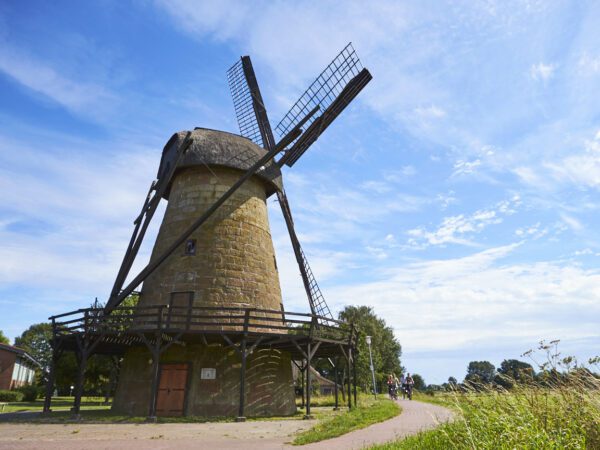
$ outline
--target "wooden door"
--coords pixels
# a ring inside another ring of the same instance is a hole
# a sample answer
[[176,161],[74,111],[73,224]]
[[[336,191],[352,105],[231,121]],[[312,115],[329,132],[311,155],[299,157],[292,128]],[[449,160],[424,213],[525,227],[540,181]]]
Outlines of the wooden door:
[[158,416],[179,416],[183,415],[188,371],[188,364],[183,363],[177,364],[161,364],[160,381],[157,396],[157,403],[156,412]]

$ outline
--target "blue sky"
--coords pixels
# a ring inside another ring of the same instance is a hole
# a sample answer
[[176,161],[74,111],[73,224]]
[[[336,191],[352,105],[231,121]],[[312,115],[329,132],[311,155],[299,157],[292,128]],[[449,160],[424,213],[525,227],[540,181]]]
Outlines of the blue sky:
[[[146,191],[156,172],[162,147],[174,131],[200,126],[238,132],[225,73],[241,54],[251,54],[272,123],[276,123],[319,72],[350,40],[375,79],[294,168],[285,170],[285,181],[300,238],[330,306],[336,311],[350,304],[368,304],[393,327],[404,349],[403,364],[430,382],[444,382],[450,374],[462,380],[470,360],[515,358],[542,339],[561,339],[562,351],[584,360],[600,352],[600,254],[598,213],[600,198],[600,3],[583,1],[375,2],[246,2],[141,1],[0,2],[0,328],[12,339],[33,323],[107,297]],[[278,207],[270,202],[271,220],[286,309],[304,311],[307,306]],[[147,260],[153,239],[149,235],[137,268]]]

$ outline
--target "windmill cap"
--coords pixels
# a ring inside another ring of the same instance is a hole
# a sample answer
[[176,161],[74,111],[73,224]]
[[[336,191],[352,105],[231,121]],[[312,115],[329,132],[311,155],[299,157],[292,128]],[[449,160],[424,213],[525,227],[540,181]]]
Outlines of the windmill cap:
[[[186,168],[198,166],[218,166],[247,171],[268,152],[247,138],[232,133],[204,128],[196,128],[191,133],[192,142],[183,158],[179,161],[176,171]],[[181,131],[174,134],[168,141],[163,150],[157,178],[161,177],[168,169],[169,165],[174,163],[176,151],[187,135],[188,131]],[[272,160],[254,175],[265,181],[266,193],[269,196],[282,188],[281,170]],[[164,197],[168,198],[169,188]]]

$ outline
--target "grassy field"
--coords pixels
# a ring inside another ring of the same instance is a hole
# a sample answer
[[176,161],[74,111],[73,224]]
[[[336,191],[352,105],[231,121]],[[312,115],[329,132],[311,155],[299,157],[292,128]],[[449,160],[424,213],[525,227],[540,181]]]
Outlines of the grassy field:
[[330,417],[316,417],[322,419],[312,428],[297,435],[293,442],[294,445],[302,445],[336,437],[354,430],[366,427],[375,423],[381,422],[400,414],[401,410],[398,404],[389,400],[381,396],[376,400],[371,396],[361,395],[359,398],[359,406],[349,411],[345,409],[336,414],[330,412]]
[[552,387],[522,386],[509,391],[490,390],[483,392],[457,392],[430,397],[421,395],[419,399],[449,407],[457,412],[457,419],[452,423],[445,424],[436,429],[396,442],[374,448],[381,450],[404,449],[482,449],[511,449],[600,449],[600,380],[584,374],[583,378],[573,378],[565,382],[555,383]]

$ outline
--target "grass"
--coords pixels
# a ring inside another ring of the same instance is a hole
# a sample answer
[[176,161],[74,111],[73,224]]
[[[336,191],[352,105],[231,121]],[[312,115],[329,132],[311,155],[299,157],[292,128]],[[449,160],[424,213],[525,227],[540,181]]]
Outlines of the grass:
[[[128,423],[137,424],[147,422],[147,416],[131,416],[113,413],[110,404],[106,405],[103,397],[82,397],[79,423]],[[71,411],[73,403],[73,397],[52,397],[52,415],[28,415],[13,417],[9,421],[20,423],[49,423],[58,424],[75,422]],[[196,423],[219,422],[234,422],[236,417],[183,416],[185,417],[157,417],[157,423]],[[34,402],[12,402],[5,406],[4,412],[43,412],[43,399],[39,399]],[[248,418],[249,421],[295,420],[302,419],[304,411],[299,409],[296,414],[289,416],[256,417]],[[319,410],[326,408],[317,408],[316,417],[327,416],[327,412]],[[323,403],[327,403],[328,399],[323,399]]]
[[[17,412],[41,412],[43,409],[43,399],[39,399],[33,402],[10,402],[5,406],[3,411],[4,413]],[[96,410],[109,409],[112,405],[104,405],[104,397],[82,397],[81,410]],[[52,397],[52,411],[69,411],[73,404],[73,397]]]
[[395,442],[372,448],[381,450],[424,449],[430,450],[443,449],[492,449],[496,450],[523,449],[600,449],[600,380],[588,373],[582,371],[566,378],[544,385],[518,385],[510,391],[494,389],[481,390],[479,385],[477,390],[432,396],[420,396],[419,400],[440,404],[452,408],[457,414],[456,420],[429,431]]
[[[311,406],[324,407],[329,407],[327,406],[335,407],[335,397],[332,395],[312,395],[311,398]],[[339,407],[346,406],[342,398],[341,393],[339,396]],[[297,398],[296,401],[296,405],[299,409],[301,406],[301,400]]]
[[298,434],[292,443],[295,445],[301,445],[324,440],[336,437],[358,429],[364,428],[375,423],[381,422],[400,414],[401,410],[398,404],[388,399],[381,396],[376,400],[369,396],[360,395],[358,407],[347,411],[329,412],[330,417],[316,417],[321,419],[315,426],[310,429]]

